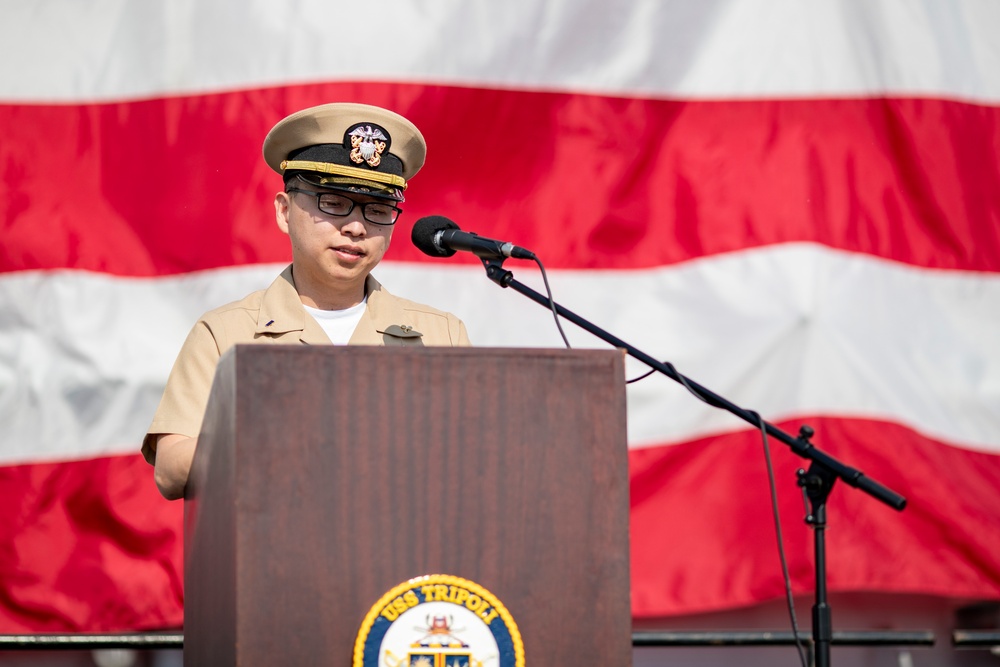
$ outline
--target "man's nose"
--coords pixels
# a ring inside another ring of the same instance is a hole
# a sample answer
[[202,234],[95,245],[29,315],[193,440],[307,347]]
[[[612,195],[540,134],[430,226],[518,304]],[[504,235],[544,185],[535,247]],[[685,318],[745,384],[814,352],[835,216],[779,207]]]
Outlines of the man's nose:
[[366,236],[367,230],[364,220],[362,211],[360,206],[356,206],[346,217],[340,227],[341,233],[356,237],[361,237]]

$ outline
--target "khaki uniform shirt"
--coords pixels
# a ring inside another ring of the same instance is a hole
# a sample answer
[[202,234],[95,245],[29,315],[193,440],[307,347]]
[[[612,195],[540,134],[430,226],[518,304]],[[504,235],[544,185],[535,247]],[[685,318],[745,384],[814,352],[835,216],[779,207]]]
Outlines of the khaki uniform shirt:
[[[198,437],[217,363],[222,354],[237,343],[330,344],[330,340],[317,321],[304,310],[294,284],[291,265],[280,274],[268,289],[255,292],[241,300],[208,312],[197,322],[187,338],[173,366],[162,399],[142,445],[142,453],[147,462],[154,464],[156,436],[169,433]],[[365,285],[367,298],[366,309],[349,341],[349,345],[470,346],[465,325],[454,315],[389,294],[370,274]]]

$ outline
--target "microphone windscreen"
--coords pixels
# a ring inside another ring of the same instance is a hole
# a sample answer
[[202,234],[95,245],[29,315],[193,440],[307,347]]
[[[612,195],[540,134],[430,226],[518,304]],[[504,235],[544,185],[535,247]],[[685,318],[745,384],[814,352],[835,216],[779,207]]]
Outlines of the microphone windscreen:
[[423,217],[417,220],[412,230],[411,239],[414,245],[425,254],[437,257],[449,257],[457,253],[453,249],[439,246],[435,242],[435,236],[440,232],[448,230],[456,230],[460,229],[458,225],[446,217],[436,215]]

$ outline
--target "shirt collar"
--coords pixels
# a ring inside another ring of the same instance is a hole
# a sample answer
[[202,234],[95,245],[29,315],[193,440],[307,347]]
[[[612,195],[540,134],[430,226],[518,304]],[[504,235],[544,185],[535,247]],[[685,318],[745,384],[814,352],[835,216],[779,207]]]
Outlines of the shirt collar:
[[[282,334],[299,331],[301,342],[311,344],[329,344],[329,339],[316,320],[305,312],[295,287],[291,264],[282,272],[265,291],[262,300],[256,330],[257,335]],[[393,298],[372,275],[366,277],[365,287],[367,306],[358,328],[359,332],[372,329],[379,334],[388,333],[395,336],[408,337],[419,337],[421,333],[414,330],[405,310],[397,299]]]

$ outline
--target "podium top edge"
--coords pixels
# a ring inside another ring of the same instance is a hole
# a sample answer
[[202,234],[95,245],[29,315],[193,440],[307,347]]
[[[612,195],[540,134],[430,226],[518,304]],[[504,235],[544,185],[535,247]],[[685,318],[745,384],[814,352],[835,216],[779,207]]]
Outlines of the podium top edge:
[[280,343],[268,344],[240,343],[232,347],[229,353],[241,356],[254,355],[265,355],[270,351],[278,351],[295,354],[402,354],[407,355],[420,354],[440,356],[481,357],[516,357],[609,358],[624,358],[625,351],[617,349],[579,348],[574,349],[556,348],[482,347],[412,346],[321,345],[285,344]]

